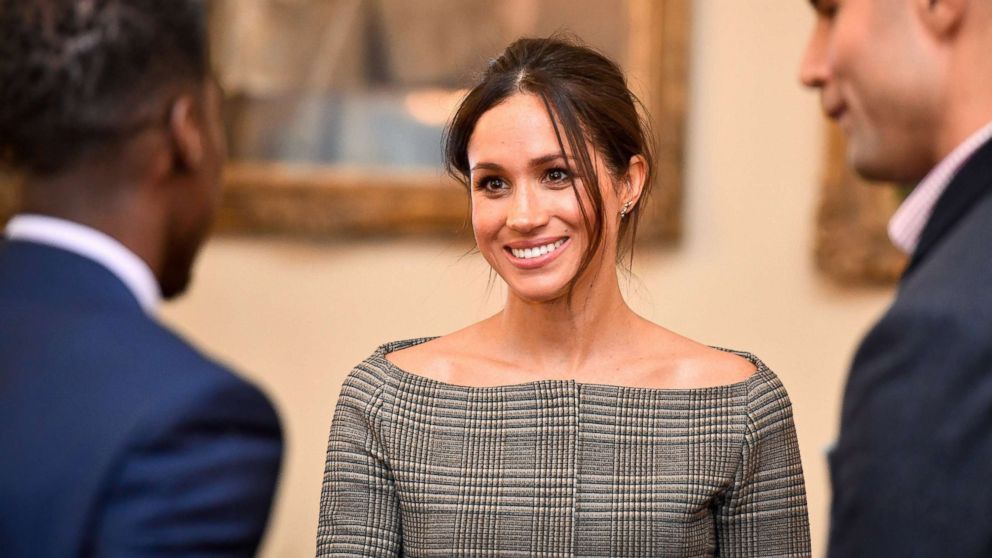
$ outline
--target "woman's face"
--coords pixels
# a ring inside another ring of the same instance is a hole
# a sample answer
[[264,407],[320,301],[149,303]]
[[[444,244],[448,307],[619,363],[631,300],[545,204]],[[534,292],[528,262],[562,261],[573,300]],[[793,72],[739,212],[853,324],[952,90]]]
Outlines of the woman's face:
[[[469,142],[467,153],[470,170],[473,230],[479,250],[515,294],[526,301],[537,302],[551,301],[566,295],[570,283],[577,273],[590,242],[579,203],[572,189],[572,169],[578,169],[577,163],[565,164],[546,106],[538,96],[523,93],[512,96],[484,113],[478,121]],[[594,259],[587,271],[591,273],[614,262],[619,204],[613,187],[601,187],[607,218],[604,228],[604,254]],[[595,150],[590,149],[601,182],[608,182],[610,176]],[[581,184],[581,177],[575,177],[587,214],[593,217],[592,208]]]

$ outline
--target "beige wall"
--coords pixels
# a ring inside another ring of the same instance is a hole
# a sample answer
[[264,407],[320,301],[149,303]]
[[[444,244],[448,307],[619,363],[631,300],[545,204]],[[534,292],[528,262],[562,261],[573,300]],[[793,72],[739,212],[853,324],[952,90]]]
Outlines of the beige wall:
[[[630,302],[651,319],[704,342],[754,351],[779,374],[792,394],[806,475],[816,555],[822,555],[827,525],[828,487],[823,450],[833,439],[845,369],[859,337],[886,305],[890,292],[842,290],[825,283],[811,267],[811,243],[821,155],[821,125],[816,98],[795,84],[796,65],[812,19],[806,0],[697,0],[692,55],[685,238],[679,248],[662,253],[641,251],[635,265],[636,278],[628,287]],[[332,244],[231,238],[212,241],[199,264],[196,286],[188,297],[166,310],[166,319],[210,351],[242,369],[272,394],[282,414],[288,442],[282,485],[263,556],[268,558],[312,555],[327,431],[338,387],[349,368],[385,340],[445,333],[499,308],[500,288],[487,295],[488,270],[478,256],[460,257],[466,247],[455,243],[416,241]]]

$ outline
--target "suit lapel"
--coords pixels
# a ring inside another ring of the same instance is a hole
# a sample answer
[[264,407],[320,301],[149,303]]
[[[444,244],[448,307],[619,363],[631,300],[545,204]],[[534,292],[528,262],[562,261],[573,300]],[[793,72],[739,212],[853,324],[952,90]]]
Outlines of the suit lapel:
[[923,231],[918,245],[904,274],[905,279],[927,256],[945,235],[949,233],[953,228],[983,196],[988,195],[992,188],[992,140],[984,144],[973,156],[968,159],[952,180],[947,189],[939,199]]

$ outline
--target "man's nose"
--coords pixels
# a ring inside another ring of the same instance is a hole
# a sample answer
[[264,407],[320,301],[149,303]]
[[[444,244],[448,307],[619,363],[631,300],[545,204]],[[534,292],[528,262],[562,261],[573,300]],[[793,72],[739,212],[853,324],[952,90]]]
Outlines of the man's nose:
[[827,33],[821,22],[815,29],[808,42],[800,63],[799,74],[799,80],[804,86],[812,88],[822,88],[827,82],[829,75],[829,69],[827,53]]

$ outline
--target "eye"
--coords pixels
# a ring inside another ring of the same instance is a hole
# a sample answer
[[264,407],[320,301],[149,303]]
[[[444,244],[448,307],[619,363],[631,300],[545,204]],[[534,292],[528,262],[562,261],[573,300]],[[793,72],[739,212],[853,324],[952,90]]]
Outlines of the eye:
[[557,168],[552,168],[546,171],[544,177],[546,181],[555,184],[561,184],[569,182],[571,175],[567,169],[556,167]]
[[474,189],[482,191],[488,194],[495,194],[508,189],[508,184],[501,178],[497,176],[485,176],[477,180]]
[[835,18],[839,10],[839,6],[837,0],[820,0],[816,5],[816,10],[821,17],[830,20]]

